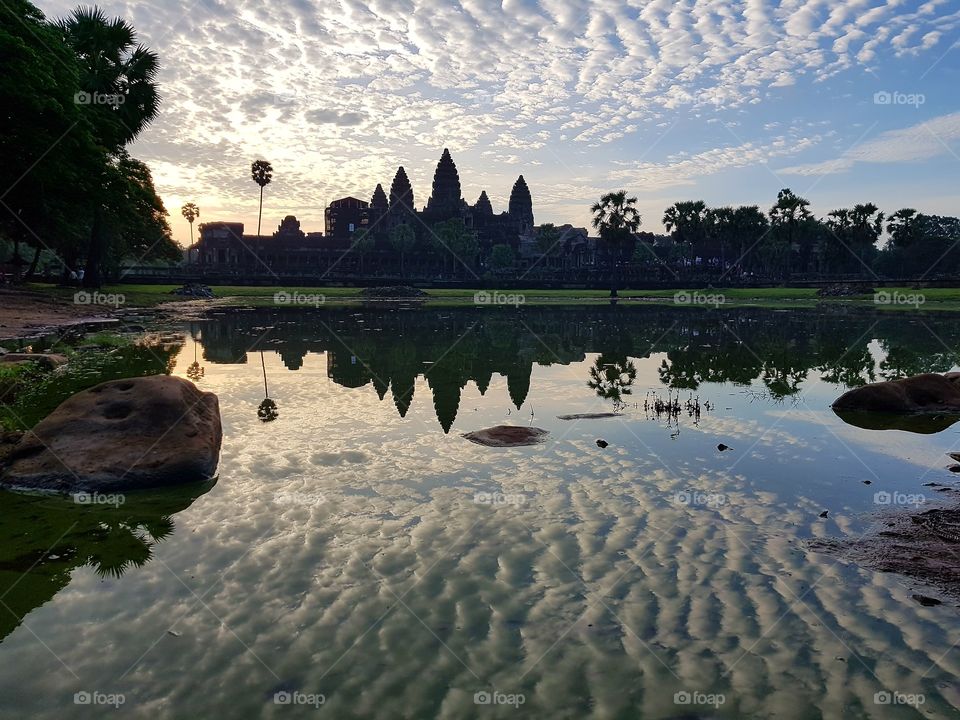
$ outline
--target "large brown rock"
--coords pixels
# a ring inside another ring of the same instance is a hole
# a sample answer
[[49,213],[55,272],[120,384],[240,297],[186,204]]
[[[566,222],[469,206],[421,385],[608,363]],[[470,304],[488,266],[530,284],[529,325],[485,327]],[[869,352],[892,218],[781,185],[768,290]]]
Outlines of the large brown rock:
[[89,491],[102,492],[158,487],[209,479],[215,474],[222,437],[220,414],[216,394],[202,391],[186,379],[161,375],[109,381],[72,396],[27,434],[7,459],[8,466],[0,481],[0,485],[65,492]]
[[900,380],[876,383],[853,389],[845,393],[833,403],[832,408],[836,411],[860,411],[894,413],[960,413],[960,380],[952,373],[945,375],[927,373]]
[[513,447],[533,445],[544,441],[550,432],[536,427],[500,425],[463,434],[463,437],[475,443],[489,447]]

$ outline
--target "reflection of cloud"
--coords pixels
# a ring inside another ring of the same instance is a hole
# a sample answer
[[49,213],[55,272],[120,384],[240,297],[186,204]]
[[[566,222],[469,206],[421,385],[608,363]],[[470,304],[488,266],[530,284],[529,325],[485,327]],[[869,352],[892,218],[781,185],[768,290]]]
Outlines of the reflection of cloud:
[[[806,447],[791,413],[765,442],[786,481],[778,487],[753,488],[754,469],[725,470],[728,456],[716,457],[708,440],[715,432],[747,440],[763,430],[741,397],[728,400],[735,417],[710,417],[672,442],[662,426],[628,419],[630,429],[666,461],[666,468],[617,420],[565,423],[554,416],[593,394],[584,386],[590,359],[569,368],[535,368],[530,401],[553,440],[539,447],[490,450],[438,430],[425,382],[419,383],[407,418],[366,388],[346,389],[326,378],[322,358],[309,356],[302,372],[285,372],[280,357],[267,355],[271,388],[285,412],[266,427],[248,410],[260,398],[259,367],[212,365],[202,383],[220,395],[225,434],[219,485],[176,518],[178,532],[157,547],[156,561],[106,586],[89,572],[77,572],[70,586],[26,621],[88,686],[127,693],[130,706],[163,720],[191,715],[253,717],[269,714],[271,689],[280,685],[326,695],[330,717],[395,718],[399,707],[410,717],[469,717],[476,713],[471,694],[488,683],[504,692],[523,692],[538,715],[589,717],[595,706],[622,715],[671,716],[673,691],[704,687],[738,698],[740,716],[815,714],[835,717],[853,701],[867,707],[883,682],[905,691],[932,664],[930,685],[953,674],[948,655],[956,617],[916,607],[896,580],[802,551],[798,538],[835,529],[816,519],[816,487],[790,474],[792,458]],[[0,645],[0,692],[30,717],[55,718],[74,691],[59,673],[37,671],[60,664],[22,627]],[[464,390],[457,430],[488,426],[502,419],[509,404],[502,390],[482,398],[471,383]],[[857,666],[851,651],[865,658],[880,680],[861,672],[854,683],[837,682],[838,656]],[[714,509],[675,503],[677,491],[722,492],[728,500]],[[472,502],[477,489],[526,495],[527,503],[492,506]],[[840,448],[828,435],[818,440],[828,464]],[[592,442],[599,432],[613,441],[605,451]],[[767,678],[768,691],[755,693],[757,677]],[[927,707],[943,709],[931,694]]]

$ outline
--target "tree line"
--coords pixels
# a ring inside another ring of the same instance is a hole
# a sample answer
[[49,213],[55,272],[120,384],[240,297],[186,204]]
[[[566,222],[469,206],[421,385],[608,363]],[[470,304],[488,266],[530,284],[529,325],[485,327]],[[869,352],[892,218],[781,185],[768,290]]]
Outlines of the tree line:
[[63,277],[82,276],[84,286],[97,287],[105,274],[115,273],[124,261],[178,260],[182,251],[172,239],[165,206],[155,190],[149,167],[129,154],[128,147],[157,115],[161,102],[157,87],[158,54],[138,43],[135,29],[122,18],[109,19],[99,8],[79,8],[63,19],[50,21],[28,0],[6,0],[0,6],[0,94],[4,99],[0,142],[0,238],[7,247],[0,262],[17,267],[16,272],[28,279],[36,272],[42,256],[57,261]]

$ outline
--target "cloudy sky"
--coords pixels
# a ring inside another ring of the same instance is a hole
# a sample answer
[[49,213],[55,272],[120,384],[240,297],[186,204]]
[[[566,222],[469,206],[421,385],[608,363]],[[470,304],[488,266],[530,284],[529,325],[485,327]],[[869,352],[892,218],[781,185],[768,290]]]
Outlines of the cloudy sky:
[[[960,214],[960,103],[960,2],[956,0],[558,0],[282,0],[275,2],[198,0],[105,1],[105,11],[129,18],[162,60],[163,114],[135,145],[132,153],[150,164],[180,241],[188,235],[178,209],[187,200],[199,204],[203,220],[243,220],[255,232],[258,190],[248,175],[253,159],[271,160],[276,175],[265,196],[264,231],[272,230],[284,214],[297,214],[306,230],[322,230],[322,207],[345,194],[368,199],[378,181],[388,187],[398,165],[405,165],[419,205],[425,203],[436,162],[445,146],[453,153],[469,203],[486,188],[497,212],[504,209],[511,185],[521,172],[530,185],[537,222],[588,223],[588,206],[604,191],[623,187],[638,195],[646,230],[660,231],[663,208],[678,199],[704,199],[710,204],[771,204],[781,186],[810,197],[817,213],[869,200],[890,212],[907,204],[928,212]],[[38,4],[50,18],[67,14],[75,2],[42,0]]]

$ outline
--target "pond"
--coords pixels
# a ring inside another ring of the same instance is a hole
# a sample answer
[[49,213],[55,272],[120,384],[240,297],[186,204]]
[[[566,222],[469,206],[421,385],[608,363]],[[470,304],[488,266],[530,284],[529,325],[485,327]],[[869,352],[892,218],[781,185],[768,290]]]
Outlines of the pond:
[[[169,718],[388,718],[953,717],[960,707],[956,603],[924,608],[910,597],[925,590],[904,576],[874,572],[810,548],[812,538],[863,536],[901,499],[936,504],[952,481],[947,452],[960,449],[950,419],[904,429],[870,429],[843,421],[828,406],[844,389],[867,381],[956,368],[960,317],[944,314],[672,307],[382,308],[227,312],[182,328],[186,340],[143,364],[189,378],[219,396],[225,431],[218,481],[159,493],[131,494],[110,505],[82,505],[41,497],[0,494],[0,716],[41,718],[132,717]],[[528,425],[549,431],[544,442],[527,447],[492,448],[470,443],[461,434],[499,424]],[[655,401],[679,405],[678,411],[655,412]]]

